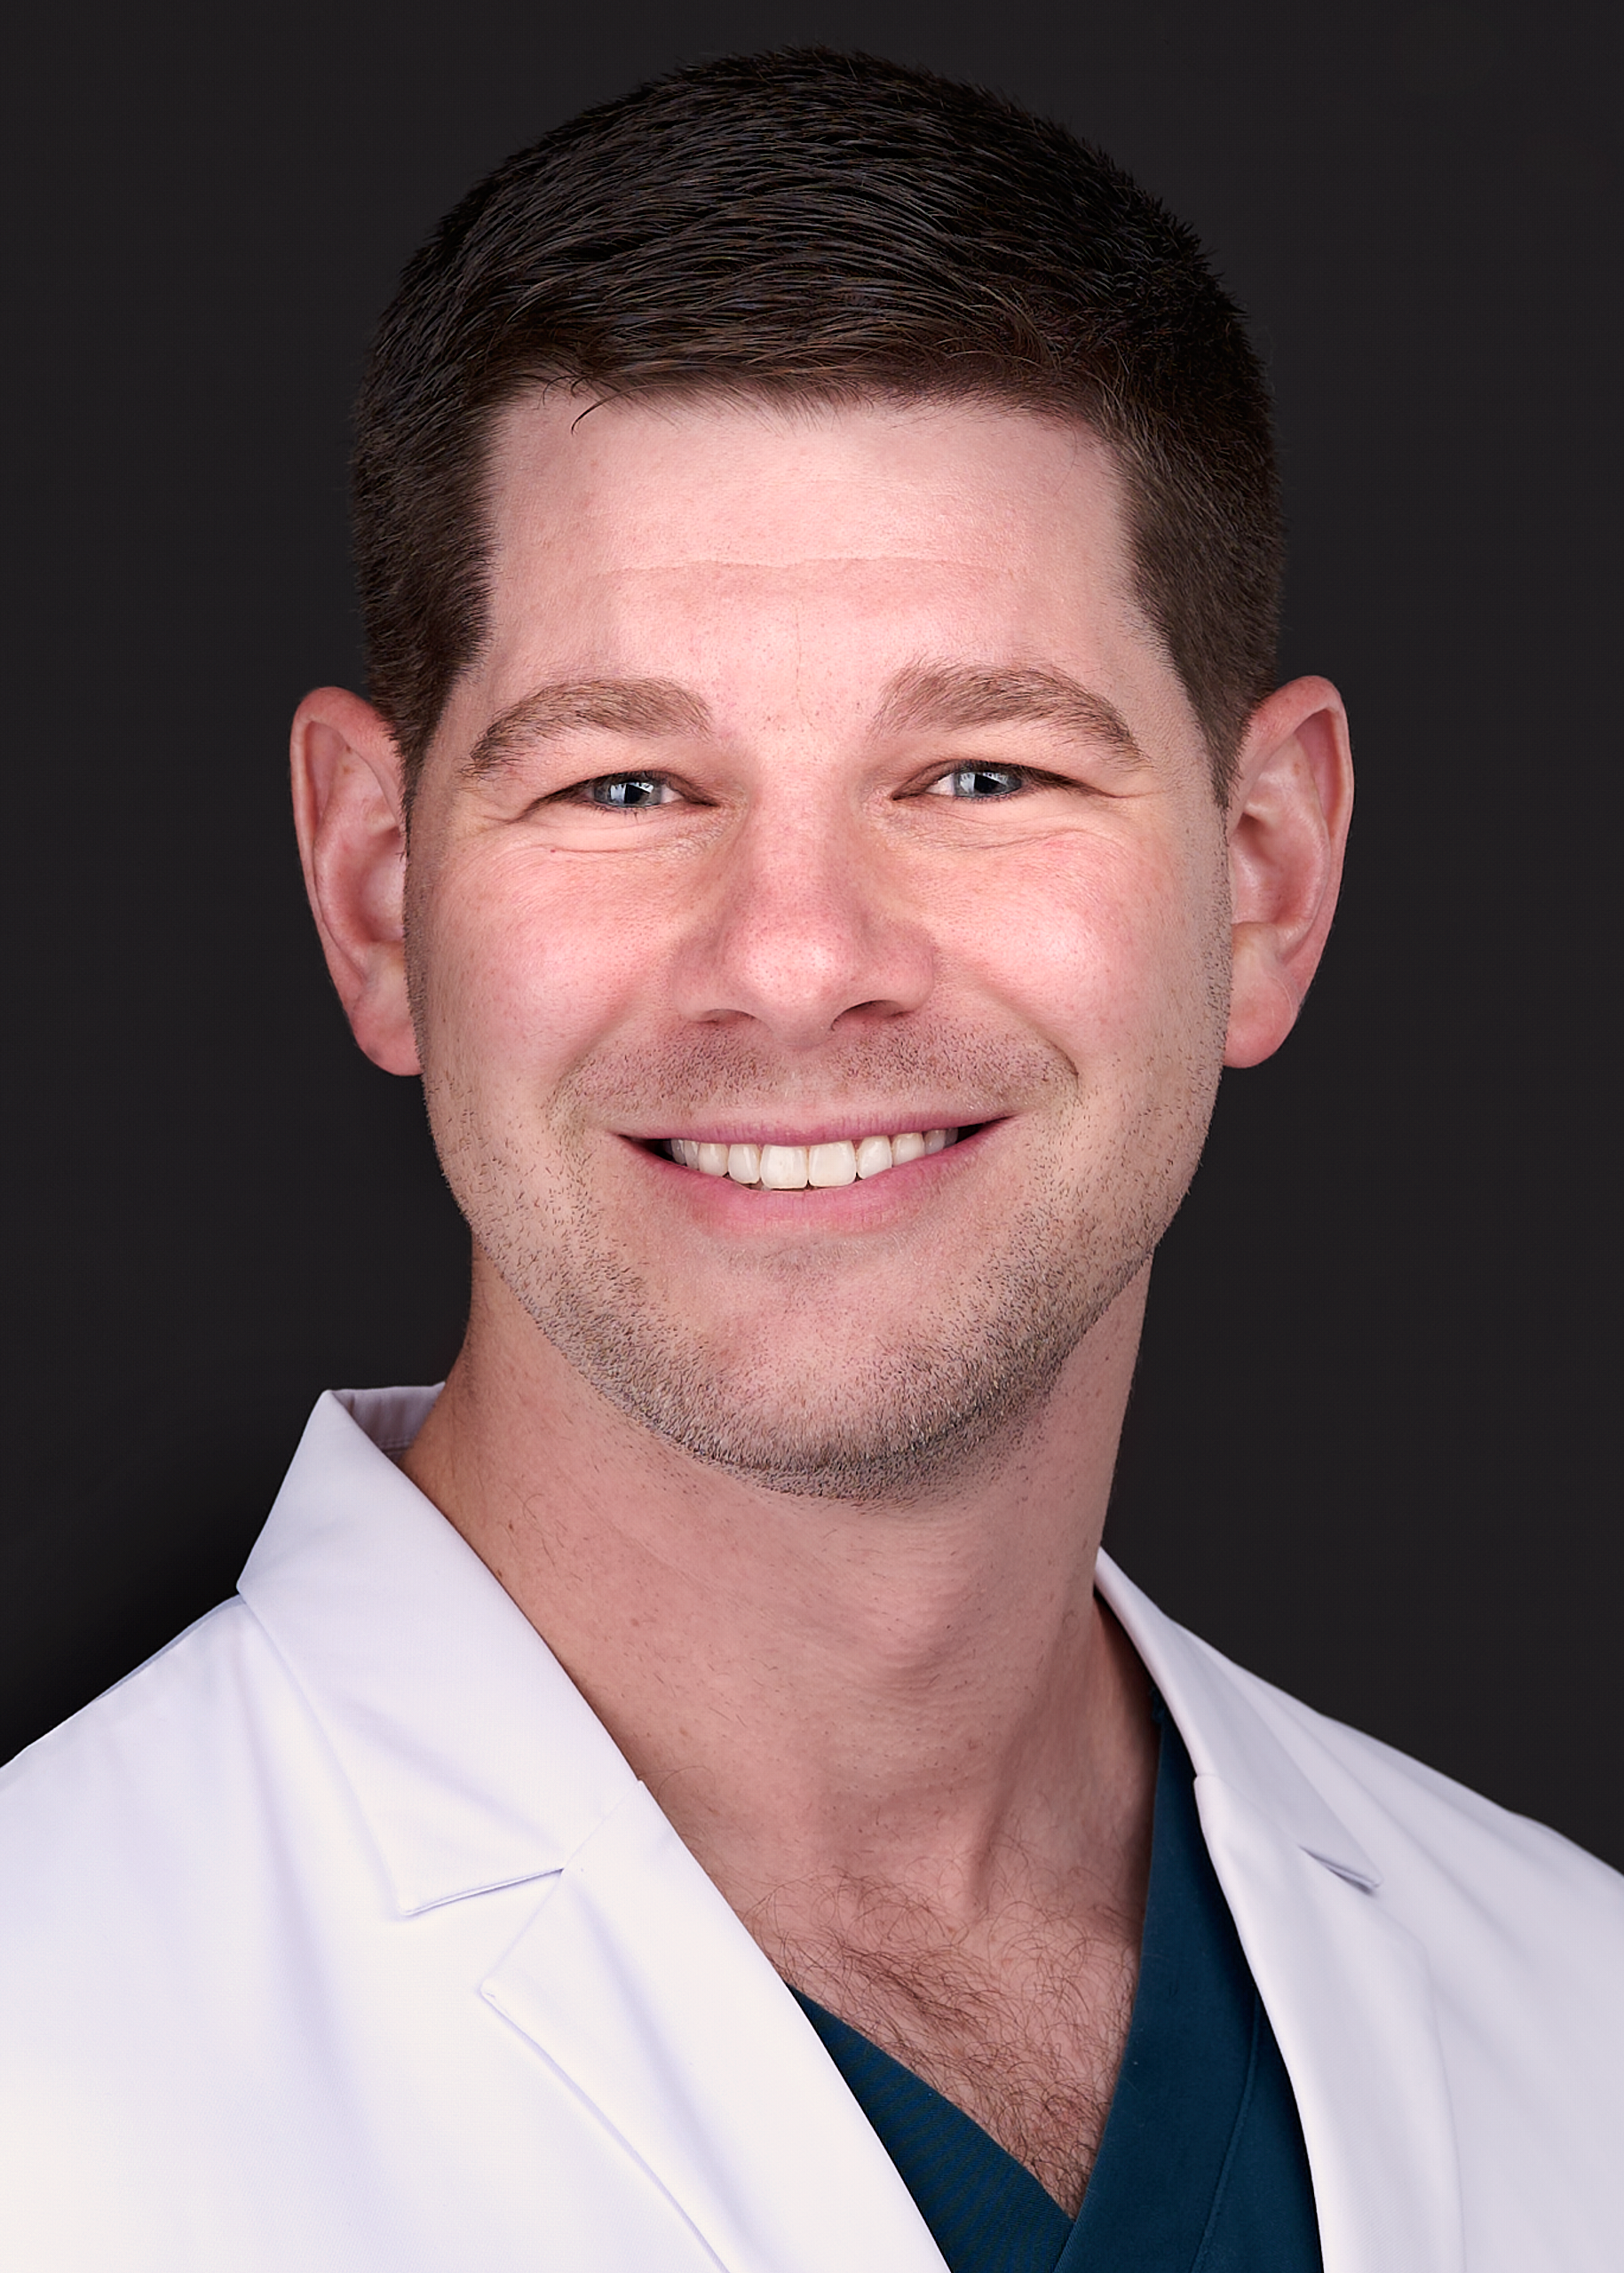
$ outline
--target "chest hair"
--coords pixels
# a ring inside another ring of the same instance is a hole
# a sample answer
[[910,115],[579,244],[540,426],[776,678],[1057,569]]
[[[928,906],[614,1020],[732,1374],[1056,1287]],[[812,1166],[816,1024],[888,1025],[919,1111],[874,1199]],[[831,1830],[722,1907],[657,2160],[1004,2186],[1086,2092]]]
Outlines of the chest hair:
[[808,1918],[802,1901],[793,1928],[785,1930],[773,1903],[747,1921],[785,1978],[906,2065],[973,2119],[1029,2170],[1071,2215],[1079,2209],[1097,2151],[1124,2048],[1137,1976],[1137,1924],[1104,1912],[1010,1905],[972,1928],[947,1933],[931,1914],[892,1890],[847,1883]]

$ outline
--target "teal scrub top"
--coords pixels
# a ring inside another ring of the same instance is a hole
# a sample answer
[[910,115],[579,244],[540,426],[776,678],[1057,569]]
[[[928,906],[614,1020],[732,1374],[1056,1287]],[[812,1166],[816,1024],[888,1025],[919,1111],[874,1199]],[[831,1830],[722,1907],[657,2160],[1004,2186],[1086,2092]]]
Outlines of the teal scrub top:
[[1150,1877],[1138,1982],[1121,2068],[1082,2208],[1074,2222],[1020,2163],[966,2114],[859,2032],[796,1992],[800,2003],[911,2191],[952,2273],[1323,2273],[1313,2195],[1295,2095],[1200,1833],[1189,1754],[1158,1699],[1161,1738]]

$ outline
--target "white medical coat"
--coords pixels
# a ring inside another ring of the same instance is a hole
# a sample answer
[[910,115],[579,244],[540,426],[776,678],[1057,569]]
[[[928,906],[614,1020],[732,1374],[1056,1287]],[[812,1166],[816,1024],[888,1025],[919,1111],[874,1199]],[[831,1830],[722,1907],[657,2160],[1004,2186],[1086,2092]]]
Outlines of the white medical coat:
[[[942,2261],[899,2176],[794,2000],[523,1615],[468,1547],[381,1450],[410,1441],[432,1391],[324,1397],[234,1597],[0,1775],[0,2261],[9,2273],[941,2273]],[[1617,2273],[1624,2263],[1624,1881],[1567,1843],[1281,1695],[1166,1620],[1103,1557],[1098,1582],[1162,1693],[1194,1762],[1202,1830],[1296,2091],[1329,2273]]]

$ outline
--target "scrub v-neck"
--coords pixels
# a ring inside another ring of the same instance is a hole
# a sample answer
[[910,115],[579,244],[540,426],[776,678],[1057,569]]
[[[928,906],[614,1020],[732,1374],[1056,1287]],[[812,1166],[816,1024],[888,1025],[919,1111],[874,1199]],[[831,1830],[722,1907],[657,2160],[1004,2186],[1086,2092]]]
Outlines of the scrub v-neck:
[[974,2120],[883,2050],[797,1991],[796,1997],[912,2193],[952,2273],[1322,2273],[1311,2184],[1295,2096],[1202,1839],[1189,1754],[1157,1699],[1161,1735],[1151,1867],[1138,1982],[1121,2072],[1081,2214],[1073,2222],[1034,2176]]

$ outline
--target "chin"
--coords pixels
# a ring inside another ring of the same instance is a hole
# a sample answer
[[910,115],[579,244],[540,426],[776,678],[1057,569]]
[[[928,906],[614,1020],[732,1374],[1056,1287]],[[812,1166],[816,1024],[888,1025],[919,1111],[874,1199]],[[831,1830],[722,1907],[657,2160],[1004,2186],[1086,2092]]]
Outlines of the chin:
[[1020,1242],[1013,1240],[998,1273],[981,1276],[960,1298],[910,1318],[905,1339],[877,1344],[854,1332],[850,1314],[824,1331],[816,1318],[777,1321],[770,1348],[720,1349],[663,1308],[634,1301],[625,1275],[550,1287],[545,1302],[519,1296],[549,1340],[584,1378],[630,1419],[697,1462],[774,1493],[826,1501],[906,1502],[939,1494],[1021,1437],[1075,1348],[1142,1267],[1146,1255],[1137,1244],[1105,1258],[1042,1246],[1042,1271],[1021,1268]]

